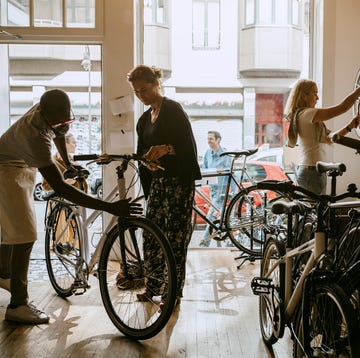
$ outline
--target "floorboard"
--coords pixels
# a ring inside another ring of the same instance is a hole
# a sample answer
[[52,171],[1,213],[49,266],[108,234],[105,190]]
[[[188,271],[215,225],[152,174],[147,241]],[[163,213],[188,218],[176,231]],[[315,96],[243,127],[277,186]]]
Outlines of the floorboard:
[[29,288],[30,298],[36,306],[45,310],[51,317],[49,324],[36,326],[21,326],[3,320],[10,294],[0,288],[0,357],[5,358],[24,357],[28,358],[53,357],[66,358],[111,357],[183,358],[275,357],[291,357],[292,352],[291,343],[288,334],[269,351],[262,341],[258,319],[258,298],[251,293],[250,282],[253,276],[258,275],[259,263],[246,263],[237,271],[235,258],[236,254],[227,249],[189,249],[186,285],[184,291],[184,296],[180,308],[174,312],[166,327],[155,337],[146,341],[136,342],[125,337],[112,325],[102,305],[98,284],[94,277],[91,281],[92,288],[82,296],[73,296],[65,300],[56,296],[48,281],[31,282]]

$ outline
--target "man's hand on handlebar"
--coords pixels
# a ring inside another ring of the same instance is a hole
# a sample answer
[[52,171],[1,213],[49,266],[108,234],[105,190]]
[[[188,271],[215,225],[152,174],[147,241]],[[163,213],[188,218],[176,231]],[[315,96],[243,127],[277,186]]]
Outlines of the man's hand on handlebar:
[[71,165],[64,171],[63,175],[65,179],[78,177],[79,176],[83,178],[87,178],[89,176],[90,172],[86,169],[80,165],[75,164],[71,163]]
[[124,217],[126,217],[132,215],[141,215],[143,211],[143,209],[140,203],[138,203],[130,202],[131,198],[127,198],[129,199],[121,200],[117,201],[111,204],[110,208],[107,211],[115,216]]

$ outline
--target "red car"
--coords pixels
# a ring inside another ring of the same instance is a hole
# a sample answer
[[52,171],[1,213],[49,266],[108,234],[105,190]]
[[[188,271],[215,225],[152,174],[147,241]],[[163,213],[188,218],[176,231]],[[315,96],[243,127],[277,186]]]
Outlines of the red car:
[[[257,182],[263,180],[280,180],[289,179],[287,175],[281,168],[278,164],[272,162],[254,161],[249,161],[246,163],[247,169],[247,173],[253,180]],[[195,193],[195,199],[196,205],[206,216],[209,209],[209,205],[203,197],[196,192]],[[198,190],[210,201],[209,186],[204,184],[203,186],[195,188]],[[196,215],[196,224],[205,224],[205,221],[198,215]],[[243,179],[243,186],[248,186],[253,185],[247,179]],[[193,219],[195,216],[193,214]]]

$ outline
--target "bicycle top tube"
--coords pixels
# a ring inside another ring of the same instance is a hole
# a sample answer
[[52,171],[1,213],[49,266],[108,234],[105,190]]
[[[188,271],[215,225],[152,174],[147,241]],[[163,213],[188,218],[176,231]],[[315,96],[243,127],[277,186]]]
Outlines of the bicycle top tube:
[[325,194],[321,195],[314,193],[302,187],[296,185],[291,181],[287,180],[281,181],[267,180],[257,182],[256,186],[258,189],[278,191],[291,194],[295,197],[300,198],[306,198],[314,200],[318,202],[327,203],[334,203],[343,199],[348,198],[360,198],[360,193],[356,192],[356,188],[350,187],[348,191],[344,193],[334,196]]

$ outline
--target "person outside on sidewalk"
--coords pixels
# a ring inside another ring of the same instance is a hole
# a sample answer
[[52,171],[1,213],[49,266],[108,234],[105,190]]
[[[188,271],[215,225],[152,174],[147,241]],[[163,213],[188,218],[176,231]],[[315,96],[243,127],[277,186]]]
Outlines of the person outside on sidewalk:
[[[203,163],[201,169],[229,169],[231,164],[231,158],[228,156],[219,156],[228,150],[221,146],[221,134],[217,131],[211,129],[208,133],[207,139],[209,147],[205,153]],[[223,207],[224,195],[226,191],[228,176],[217,176],[217,184],[209,184],[210,190],[210,200],[219,210]],[[203,237],[199,244],[200,247],[209,247],[210,245],[211,239],[207,239],[210,235],[210,225],[207,224]],[[221,215],[213,206],[210,206],[207,217],[210,221],[214,221],[216,219],[216,215]],[[231,188],[234,193],[235,190],[235,185],[232,181]],[[217,240],[217,247],[221,247],[221,242]]]

